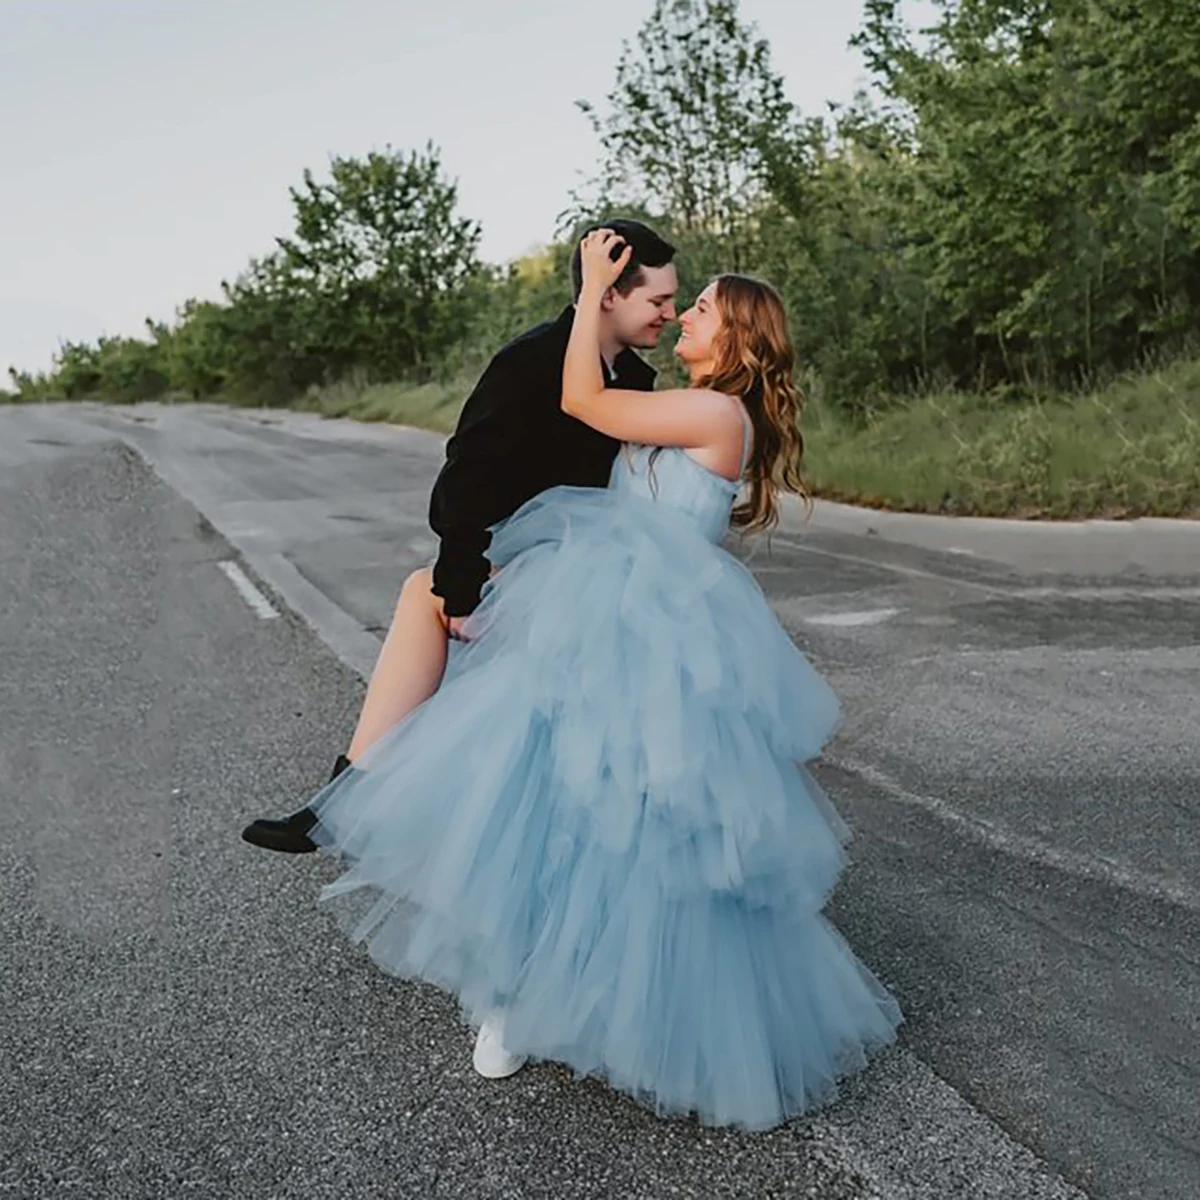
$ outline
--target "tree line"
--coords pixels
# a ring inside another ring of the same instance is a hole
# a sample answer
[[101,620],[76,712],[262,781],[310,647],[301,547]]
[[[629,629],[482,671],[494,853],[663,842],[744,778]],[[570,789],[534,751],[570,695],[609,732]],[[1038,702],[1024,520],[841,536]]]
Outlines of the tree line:
[[500,267],[479,259],[480,223],[459,213],[457,190],[435,146],[332,158],[326,178],[307,171],[291,190],[293,230],[222,289],[220,301],[186,300],[171,322],[147,322],[146,336],[63,344],[48,374],[9,371],[18,396],[135,399],[170,393],[285,404],[307,389],[341,380],[430,380],[478,365],[506,338],[569,300],[566,260],[581,223],[615,211],[644,215],[679,245],[684,293],[694,293],[717,270],[738,270],[770,278],[785,296],[799,353],[826,400],[855,417],[914,391],[943,388],[1016,395],[1075,388],[1195,350],[1200,324],[1200,0],[938,0],[936,21],[918,35],[901,19],[898,0],[868,0],[855,44],[865,57],[876,89],[816,116],[797,112],[772,66],[769,45],[740,15],[736,0],[655,0],[653,11],[619,57],[613,88],[602,104],[579,103],[601,147],[594,178],[572,196],[546,251]]

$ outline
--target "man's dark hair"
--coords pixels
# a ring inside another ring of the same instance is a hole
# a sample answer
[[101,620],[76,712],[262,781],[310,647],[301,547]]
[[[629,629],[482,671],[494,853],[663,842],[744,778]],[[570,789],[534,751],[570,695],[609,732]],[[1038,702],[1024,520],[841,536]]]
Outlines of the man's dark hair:
[[[611,229],[633,248],[632,257],[613,286],[622,296],[626,296],[643,282],[642,267],[662,267],[672,262],[676,251],[673,246],[646,225],[636,220],[618,219],[598,221],[577,232],[571,262],[573,296],[577,301],[582,288],[582,273],[580,241],[589,233],[598,229]],[[614,261],[623,251],[624,245],[617,245],[612,254]]]

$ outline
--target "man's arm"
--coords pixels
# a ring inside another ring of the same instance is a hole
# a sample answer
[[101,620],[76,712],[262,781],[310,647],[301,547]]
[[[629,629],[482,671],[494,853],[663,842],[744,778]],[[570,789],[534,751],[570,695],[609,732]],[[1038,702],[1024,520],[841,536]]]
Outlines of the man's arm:
[[521,471],[521,424],[518,418],[521,397],[531,389],[521,356],[510,351],[494,357],[465,404],[454,435],[447,444],[447,459],[432,490],[429,523],[442,542],[433,571],[433,592],[443,600],[445,614],[450,617],[468,616],[477,605],[491,567],[485,555],[491,539],[489,527],[512,512],[514,505],[514,479]]

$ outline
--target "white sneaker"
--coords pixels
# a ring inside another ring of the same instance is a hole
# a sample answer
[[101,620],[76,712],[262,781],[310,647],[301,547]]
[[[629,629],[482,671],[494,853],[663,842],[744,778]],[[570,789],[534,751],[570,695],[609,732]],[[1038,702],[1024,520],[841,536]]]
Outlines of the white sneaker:
[[474,1047],[473,1062],[475,1070],[484,1077],[495,1079],[507,1077],[519,1070],[527,1062],[527,1056],[510,1054],[504,1047],[502,1042],[503,1016],[494,1013],[481,1024]]

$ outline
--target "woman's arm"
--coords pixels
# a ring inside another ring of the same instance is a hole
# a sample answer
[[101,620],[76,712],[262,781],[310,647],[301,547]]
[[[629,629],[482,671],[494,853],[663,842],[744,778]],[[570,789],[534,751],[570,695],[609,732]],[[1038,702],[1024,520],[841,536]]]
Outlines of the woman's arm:
[[650,393],[616,389],[605,389],[588,398],[569,402],[564,398],[564,411],[603,433],[622,441],[654,445],[696,448],[721,444],[731,434],[740,439],[741,422],[728,396],[700,389],[676,389]]
[[741,422],[728,397],[702,389],[676,389],[651,393],[621,389],[606,389],[600,365],[600,321],[603,297],[622,272],[632,251],[628,245],[616,261],[609,256],[616,235],[602,230],[585,237],[582,248],[583,281],[564,362],[561,404],[564,411],[603,433],[624,441],[667,446],[699,447],[721,442],[733,424],[740,438]]

